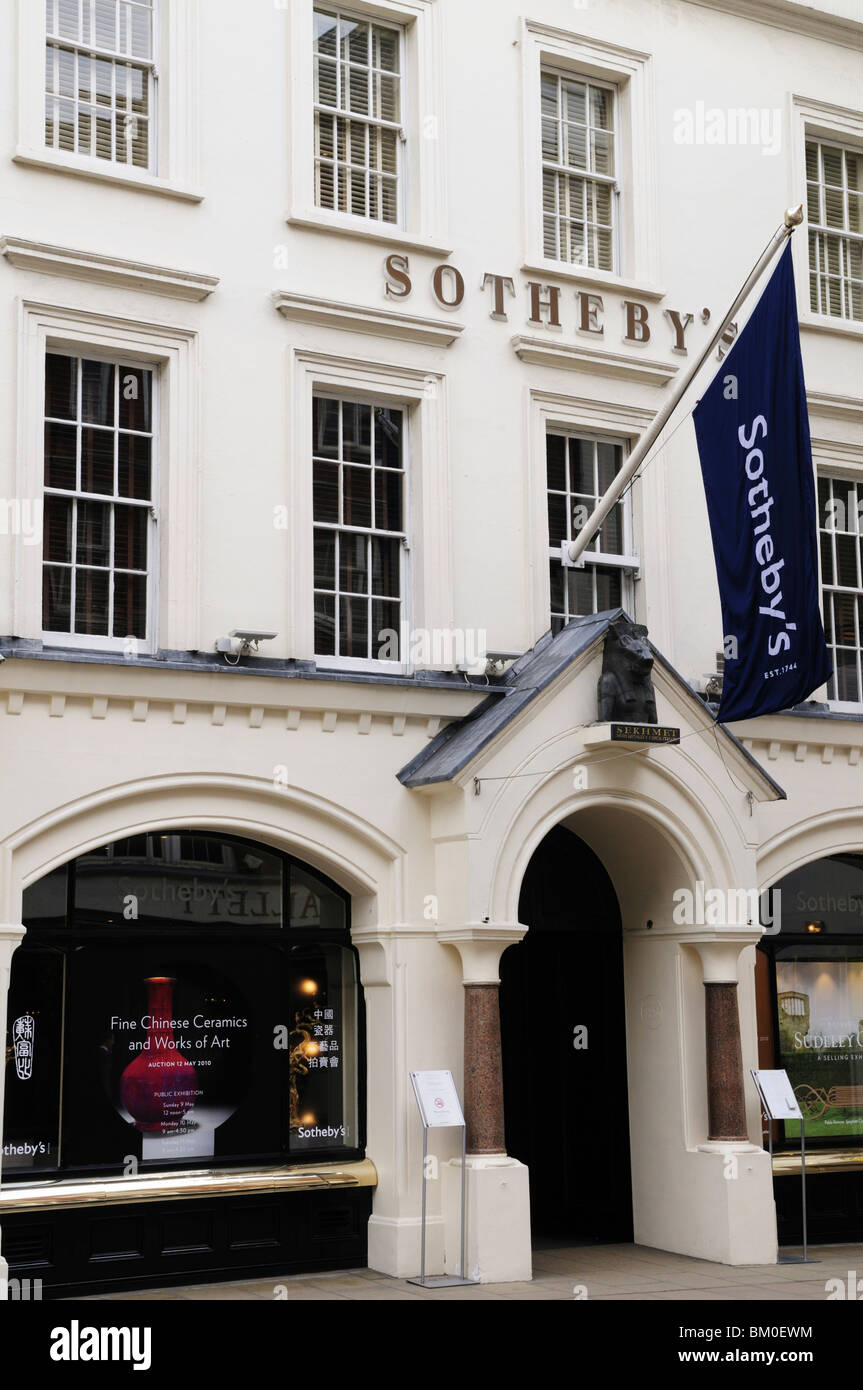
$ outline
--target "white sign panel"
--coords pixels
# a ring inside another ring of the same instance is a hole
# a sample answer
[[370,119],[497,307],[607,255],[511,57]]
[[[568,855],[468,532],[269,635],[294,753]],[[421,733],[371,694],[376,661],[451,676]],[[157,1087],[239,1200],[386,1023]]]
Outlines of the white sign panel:
[[450,1071],[420,1071],[411,1073],[411,1080],[423,1122],[426,1127],[460,1127],[465,1123],[452,1075]]
[[773,1120],[791,1120],[802,1119],[802,1115],[788,1075],[785,1070],[753,1070],[752,1074],[769,1115]]

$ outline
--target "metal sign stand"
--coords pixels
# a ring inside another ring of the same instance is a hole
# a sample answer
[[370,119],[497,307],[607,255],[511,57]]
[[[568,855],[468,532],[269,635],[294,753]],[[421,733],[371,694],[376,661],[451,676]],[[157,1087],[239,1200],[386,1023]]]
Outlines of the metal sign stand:
[[[805,1121],[798,1104],[796,1119],[799,1116],[801,1144],[801,1189],[802,1211],[802,1256],[777,1254],[777,1264],[818,1263],[822,1261],[808,1256],[807,1239],[807,1214],[805,1164]],[[773,1172],[773,1145],[772,1124],[774,1120],[784,1120],[788,1117],[783,1114],[774,1115],[759,1078],[759,1072],[755,1069],[750,1070],[760,1099],[763,1116],[767,1123],[768,1131],[769,1151],[771,1166],[771,1177]]]
[[[421,1244],[421,1270],[419,1276],[409,1278],[406,1282],[427,1287],[449,1287],[478,1284],[478,1280],[466,1277],[466,1125],[459,1106],[459,1119],[450,1121],[444,1124],[436,1123],[430,1124],[423,1102],[418,1078],[422,1073],[411,1073],[411,1081],[423,1125],[423,1166],[422,1189]],[[430,1127],[461,1127],[462,1141],[461,1166],[461,1229],[459,1274],[426,1276],[427,1179],[428,1135]]]

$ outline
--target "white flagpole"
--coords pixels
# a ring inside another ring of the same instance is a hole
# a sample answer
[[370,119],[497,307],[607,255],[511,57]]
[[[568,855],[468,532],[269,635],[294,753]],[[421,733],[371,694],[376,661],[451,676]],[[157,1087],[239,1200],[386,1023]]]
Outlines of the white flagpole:
[[569,562],[574,565],[593,538],[663,430],[680,401],[705,362],[714,349],[780,246],[803,221],[803,208],[802,204],[786,211],[783,222],[760,257],[719,326],[685,376],[677,382],[671,394],[638,442],[610,487],[587,520],[575,540],[568,545]]

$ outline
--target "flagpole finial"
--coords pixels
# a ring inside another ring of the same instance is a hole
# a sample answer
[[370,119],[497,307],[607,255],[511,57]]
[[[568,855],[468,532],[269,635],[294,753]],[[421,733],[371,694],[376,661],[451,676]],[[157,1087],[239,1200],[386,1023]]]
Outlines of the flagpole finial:
[[803,223],[803,204],[799,203],[796,207],[787,209],[784,216],[785,227],[790,231]]

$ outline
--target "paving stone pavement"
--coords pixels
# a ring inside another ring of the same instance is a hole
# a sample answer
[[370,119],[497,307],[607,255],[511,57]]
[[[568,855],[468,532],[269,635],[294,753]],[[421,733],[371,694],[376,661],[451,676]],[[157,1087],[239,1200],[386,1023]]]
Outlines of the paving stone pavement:
[[436,1289],[422,1287],[366,1269],[320,1273],[95,1296],[82,1301],[190,1301],[211,1300],[270,1301],[287,1296],[287,1301],[405,1301],[409,1300],[566,1301],[586,1297],[592,1301],[634,1300],[651,1301],[826,1301],[826,1280],[837,1277],[845,1283],[851,1270],[863,1272],[863,1245],[840,1245],[812,1248],[808,1254],[820,1263],[733,1267],[634,1245],[535,1249],[532,1282],[478,1285]]

